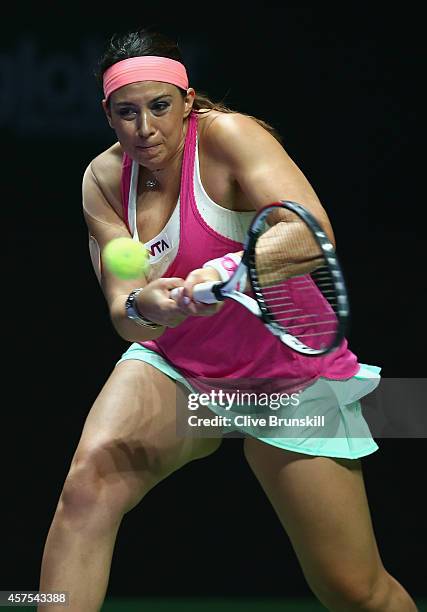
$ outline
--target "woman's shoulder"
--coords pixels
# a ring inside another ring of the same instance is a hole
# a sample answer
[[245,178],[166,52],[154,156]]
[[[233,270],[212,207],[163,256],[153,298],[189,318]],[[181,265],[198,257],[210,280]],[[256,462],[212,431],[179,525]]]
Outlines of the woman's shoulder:
[[120,189],[122,166],[123,151],[119,142],[114,144],[91,160],[84,174],[89,176],[91,181],[93,181],[101,191],[108,202],[116,209],[120,209],[121,205],[121,194]]
[[95,176],[98,183],[102,184],[106,184],[110,182],[115,182],[115,180],[120,179],[121,173],[123,152],[120,144],[117,142],[91,160],[89,166],[92,172]]
[[210,136],[220,130],[238,129],[256,123],[255,119],[247,115],[245,115],[236,111],[226,111],[228,112],[212,109],[201,109],[197,111],[199,127],[199,135],[204,136]]
[[224,112],[212,110],[206,113],[202,112],[199,115],[200,130],[199,130],[201,142],[206,153],[213,157],[221,158],[225,153],[231,149],[243,147],[244,148],[249,144],[253,145],[258,138],[276,140],[254,117],[237,112]]

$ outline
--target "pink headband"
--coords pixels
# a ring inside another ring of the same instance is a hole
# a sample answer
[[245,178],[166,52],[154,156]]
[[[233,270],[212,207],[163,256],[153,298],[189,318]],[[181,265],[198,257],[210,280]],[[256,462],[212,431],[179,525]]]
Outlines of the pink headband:
[[105,99],[107,99],[113,91],[125,85],[141,81],[159,81],[173,84],[183,89],[188,89],[188,79],[185,67],[182,63],[168,58],[153,56],[139,56],[120,61],[109,67],[105,72],[103,78],[103,83]]

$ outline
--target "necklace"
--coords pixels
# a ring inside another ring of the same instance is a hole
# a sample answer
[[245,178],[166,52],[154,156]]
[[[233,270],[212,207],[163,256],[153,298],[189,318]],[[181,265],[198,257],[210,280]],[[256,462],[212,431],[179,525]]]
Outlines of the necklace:
[[153,178],[145,181],[145,186],[150,189],[153,189],[159,186],[159,182],[154,178]]

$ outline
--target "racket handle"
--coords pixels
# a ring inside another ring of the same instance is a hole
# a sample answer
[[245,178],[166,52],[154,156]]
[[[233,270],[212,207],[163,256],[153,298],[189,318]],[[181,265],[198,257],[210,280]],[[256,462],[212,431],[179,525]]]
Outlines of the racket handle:
[[215,285],[222,284],[217,281],[215,282],[209,281],[207,282],[201,283],[194,286],[193,291],[193,299],[197,302],[208,304],[212,304],[218,302],[212,290]]
[[[194,301],[201,303],[210,304],[218,302],[212,291],[212,287],[217,284],[219,284],[218,282],[214,282],[208,281],[209,282],[200,283],[194,286],[193,291],[193,297]],[[170,293],[170,298],[176,301],[182,290],[181,286],[173,289]]]

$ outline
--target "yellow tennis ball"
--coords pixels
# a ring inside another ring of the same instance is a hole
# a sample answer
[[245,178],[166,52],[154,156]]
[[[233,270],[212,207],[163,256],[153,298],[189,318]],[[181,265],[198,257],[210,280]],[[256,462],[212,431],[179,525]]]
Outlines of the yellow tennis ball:
[[144,244],[127,237],[120,237],[109,241],[104,248],[102,254],[102,258],[105,265],[109,271],[120,279],[127,280],[140,277],[142,274],[147,275],[149,267],[149,254]]

